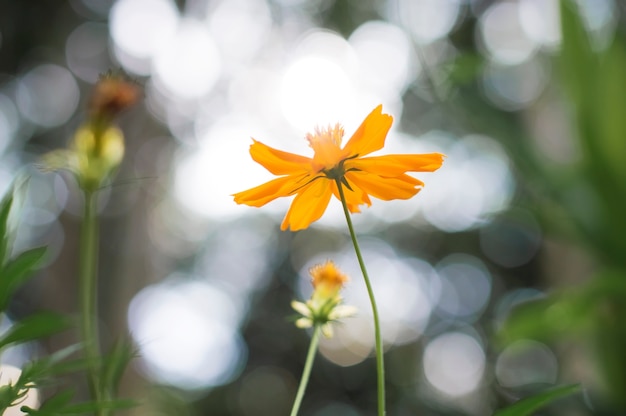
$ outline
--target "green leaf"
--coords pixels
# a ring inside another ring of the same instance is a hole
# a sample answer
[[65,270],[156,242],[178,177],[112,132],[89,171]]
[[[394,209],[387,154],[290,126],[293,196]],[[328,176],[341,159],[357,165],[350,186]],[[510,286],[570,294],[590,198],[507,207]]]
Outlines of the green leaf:
[[103,410],[112,410],[127,409],[137,405],[136,401],[128,400],[113,400],[99,403],[95,402],[89,402],[73,404],[69,403],[74,393],[68,390],[60,393],[54,396],[43,404],[40,409],[32,409],[25,406],[21,408],[22,411],[34,416],[49,416],[76,415],[93,414],[98,411]]
[[98,403],[96,402],[90,402],[74,404],[69,406],[63,410],[62,414],[67,415],[78,415],[95,412],[99,410],[112,410],[127,409],[138,405],[135,401],[128,399],[121,399],[117,400],[112,400]]
[[67,318],[53,313],[42,313],[30,316],[15,323],[0,339],[0,350],[10,344],[18,343],[22,343],[38,339],[43,338],[66,329],[70,326]]
[[626,83],[624,82],[626,74],[626,53],[624,45],[616,40],[603,55],[603,59],[599,67],[597,84],[597,100],[594,106],[597,122],[597,133],[601,138],[601,147],[604,157],[609,163],[620,184],[626,179],[626,171],[623,158],[626,153],[626,117],[624,117],[624,108],[626,108]]
[[102,378],[103,388],[107,391],[116,392],[118,387],[119,382],[127,366],[131,360],[137,356],[137,352],[132,343],[126,340],[118,340],[113,346],[111,350],[103,360],[102,373]]
[[539,409],[561,398],[571,395],[580,391],[582,387],[578,384],[571,385],[568,385],[556,387],[530,397],[520,400],[514,404],[504,409],[497,411],[493,416],[529,416]]
[[81,344],[74,344],[52,354],[26,364],[23,369],[19,382],[23,385],[30,383],[34,383],[40,386],[45,383],[47,378],[52,378],[56,376],[84,370],[87,366],[87,360],[83,357],[69,361],[69,357],[82,349]]
[[9,190],[2,200],[0,202],[0,268],[4,265],[6,260],[8,256],[7,252],[7,248],[9,244],[9,215],[13,202],[13,189],[9,189]]
[[14,180],[12,184],[0,202],[0,271],[6,263],[11,253],[12,242],[14,237],[14,231],[15,225],[11,221],[11,213],[19,209],[20,203],[23,199],[23,195],[28,178],[26,175],[18,175]]
[[25,280],[31,277],[31,273],[43,259],[47,251],[47,247],[39,247],[24,252],[20,254],[15,258],[9,261],[0,271],[0,311],[5,310],[7,306],[11,296]]
[[466,53],[456,57],[455,61],[446,67],[450,81],[457,85],[465,85],[477,79],[481,75],[485,65],[485,59],[479,54],[475,53]]
[[46,400],[41,406],[40,409],[31,409],[25,406],[20,409],[28,414],[43,416],[49,416],[61,414],[60,410],[67,406],[71,400],[75,392],[71,390],[64,390]]
[[16,383],[6,384],[7,385],[0,386],[0,414],[4,414],[4,411],[15,403],[23,398],[27,392]]
[[534,301],[530,301],[520,305],[513,310],[498,333],[497,338],[501,345],[505,345],[520,339],[526,339],[531,338],[546,342],[563,335],[571,335],[586,330],[593,322],[595,315],[589,312],[598,305],[585,301],[587,296],[574,293],[559,293]]
[[596,274],[589,283],[553,294],[543,298],[521,304],[512,311],[499,331],[497,337],[500,344],[507,344],[517,340],[530,338],[542,341],[549,341],[561,336],[587,334],[597,329],[603,319],[600,314],[606,309],[606,302],[610,300],[619,301],[626,298],[626,276],[622,272],[609,270]]
[[596,59],[595,59],[589,36],[579,12],[576,2],[569,0],[560,0],[560,9],[562,40],[560,58],[560,71],[570,95],[576,106],[581,106],[585,104],[585,100],[589,95],[590,86],[588,81],[593,78]]

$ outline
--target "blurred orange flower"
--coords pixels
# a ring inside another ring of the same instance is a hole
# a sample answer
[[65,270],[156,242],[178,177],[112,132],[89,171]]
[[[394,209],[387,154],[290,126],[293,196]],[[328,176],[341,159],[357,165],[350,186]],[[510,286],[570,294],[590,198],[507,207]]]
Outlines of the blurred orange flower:
[[295,321],[296,326],[300,328],[309,328],[316,324],[321,325],[322,332],[326,337],[330,338],[333,333],[331,323],[338,320],[355,315],[357,311],[355,307],[347,305],[342,305],[342,298],[340,295],[340,291],[349,279],[347,275],[343,274],[332,261],[328,260],[323,264],[319,264],[313,267],[309,271],[314,291],[310,299],[304,303],[292,300],[291,307],[303,316]]
[[350,212],[360,212],[359,205],[364,204],[371,205],[370,195],[383,200],[408,199],[421,190],[424,183],[405,172],[429,172],[437,170],[442,164],[444,157],[441,153],[393,155],[363,157],[382,148],[393,120],[390,115],[382,113],[382,105],[378,105],[365,119],[342,149],[340,145],[345,131],[339,124],[323,129],[317,129],[306,137],[315,153],[312,158],[277,150],[253,139],[250,151],[252,158],[272,173],[280,177],[254,188],[234,194],[235,203],[259,207],[277,198],[296,195],[281,225],[282,230],[289,228],[293,231],[304,229],[323,215],[332,195],[340,199],[338,186],[340,182]]

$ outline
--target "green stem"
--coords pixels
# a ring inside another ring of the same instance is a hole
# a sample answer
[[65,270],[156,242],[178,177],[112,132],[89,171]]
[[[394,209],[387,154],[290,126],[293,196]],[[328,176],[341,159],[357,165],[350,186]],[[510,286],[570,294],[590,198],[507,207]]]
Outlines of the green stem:
[[321,329],[319,324],[315,324],[314,331],[311,340],[302,376],[300,383],[290,416],[296,416],[299,410],[310,376],[311,369],[314,361],[320,338]]
[[[84,204],[83,217],[80,240],[80,298],[81,320],[81,333],[86,355],[89,387],[93,401],[101,402],[100,382],[98,361],[100,356],[99,337],[97,322],[97,275],[98,253],[98,222],[96,209],[97,199],[95,192],[84,190]],[[104,415],[104,410],[98,410],[97,415]]]
[[375,299],[373,290],[363,259],[353,226],[343,190],[343,186],[340,180],[336,180],[337,185],[340,197],[352,241],[367,289],[372,309],[375,331],[377,375],[378,409],[378,416],[385,416],[385,384],[384,369],[383,346],[379,315]]

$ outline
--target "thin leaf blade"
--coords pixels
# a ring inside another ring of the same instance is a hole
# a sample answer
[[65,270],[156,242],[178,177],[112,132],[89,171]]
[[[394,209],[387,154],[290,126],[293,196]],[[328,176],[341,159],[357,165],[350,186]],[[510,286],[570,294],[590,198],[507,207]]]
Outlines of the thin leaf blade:
[[55,333],[61,332],[70,326],[67,318],[53,313],[41,313],[27,317],[17,322],[0,338],[0,349],[14,343],[22,343],[46,337]]
[[493,416],[531,416],[534,412],[547,405],[557,400],[576,393],[581,390],[581,386],[578,384],[571,384],[569,385],[559,386],[530,397],[520,400],[514,404],[504,409],[497,411]]
[[33,249],[27,250],[8,262],[0,271],[0,311],[5,310],[7,306],[11,296],[20,285],[31,276],[31,272],[39,265],[46,255],[47,247],[39,247]]

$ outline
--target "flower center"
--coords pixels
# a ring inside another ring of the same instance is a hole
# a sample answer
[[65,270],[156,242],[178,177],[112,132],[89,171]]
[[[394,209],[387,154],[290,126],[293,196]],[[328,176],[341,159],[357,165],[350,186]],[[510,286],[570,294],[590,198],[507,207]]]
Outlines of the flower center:
[[310,145],[316,152],[318,147],[324,147],[328,146],[335,147],[339,148],[344,134],[344,130],[342,126],[338,123],[334,126],[330,126],[330,125],[325,128],[316,127],[313,133],[308,133],[305,138],[308,140]]
[[344,133],[344,128],[339,124],[323,128],[316,128],[314,132],[306,135],[308,141],[310,146],[314,151],[313,164],[313,169],[318,172],[324,171],[328,171],[338,166],[342,160],[341,143]]
[[325,263],[314,267],[309,270],[311,277],[312,284],[314,287],[316,298],[331,299],[337,295],[344,284],[349,278],[339,270],[332,261],[328,261]]

